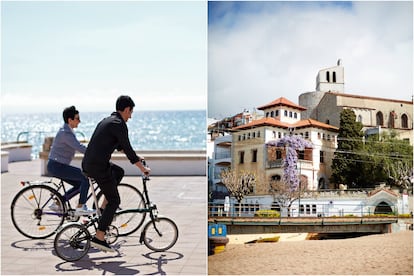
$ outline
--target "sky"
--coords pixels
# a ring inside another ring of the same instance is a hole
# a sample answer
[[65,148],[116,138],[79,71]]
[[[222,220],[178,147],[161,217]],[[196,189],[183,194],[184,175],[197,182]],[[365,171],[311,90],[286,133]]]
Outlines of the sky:
[[1,105],[2,113],[24,112],[61,112],[65,106],[75,105],[80,112],[93,111],[114,111],[117,97],[122,94],[132,96],[138,110],[205,110],[207,105],[207,4],[203,1],[154,1],[26,1],[1,1]]
[[208,117],[218,119],[239,113],[246,109],[251,111],[282,96],[298,104],[299,94],[315,91],[317,74],[319,70],[336,66],[338,59],[342,60],[345,79],[345,93],[360,95],[411,101],[413,93],[413,10],[412,1],[396,2],[392,1],[342,2],[286,2],[208,2]]

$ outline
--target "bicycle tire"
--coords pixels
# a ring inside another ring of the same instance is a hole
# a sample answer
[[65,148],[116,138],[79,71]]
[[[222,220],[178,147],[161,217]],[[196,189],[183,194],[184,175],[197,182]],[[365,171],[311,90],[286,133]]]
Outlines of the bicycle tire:
[[[174,246],[178,238],[178,228],[174,221],[168,218],[163,217],[154,218],[154,222],[152,221],[148,221],[143,230],[141,238],[141,241],[144,242],[145,246],[151,250],[158,252],[165,251],[169,249]],[[161,235],[156,231],[160,231]],[[155,228],[154,223],[155,223],[157,230]]]
[[[118,236],[126,236],[131,234],[137,231],[143,223],[146,216],[145,212],[137,213],[139,212],[131,212],[118,215],[119,214],[115,214],[114,218],[111,224],[117,228],[118,228]],[[124,183],[120,183],[118,186],[118,191],[120,195],[121,202],[118,210],[135,209],[145,209],[145,204],[144,197],[140,191],[132,185]],[[98,204],[100,207],[104,196],[103,195],[102,191],[99,191],[97,196]]]
[[[21,234],[29,238],[36,239],[46,238],[52,236],[63,223],[65,218],[66,208],[62,197],[56,190],[49,186],[42,184],[34,184],[26,187],[19,191],[13,199],[11,206],[11,218],[14,226]],[[62,208],[62,212],[56,212],[48,209],[48,207],[55,199]]]
[[90,246],[91,235],[90,234],[86,227],[78,223],[69,223],[62,227],[57,233],[54,240],[54,248],[57,255],[62,259],[70,262],[79,260],[87,254],[89,250]]

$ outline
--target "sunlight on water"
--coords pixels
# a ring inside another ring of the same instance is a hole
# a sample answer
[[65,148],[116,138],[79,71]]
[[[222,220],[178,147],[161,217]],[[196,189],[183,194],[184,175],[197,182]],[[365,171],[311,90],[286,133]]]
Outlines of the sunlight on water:
[[[133,117],[128,121],[129,135],[131,143],[135,150],[206,150],[206,112],[202,110],[198,111],[137,111],[133,113]],[[1,137],[1,142],[12,142],[17,141],[18,134],[24,132],[30,133],[20,135],[19,141],[28,140],[33,146],[33,156],[36,158],[43,145],[44,138],[50,136],[55,136],[56,132],[63,124],[62,114],[52,113],[39,113],[37,114],[2,114]],[[82,139],[84,135],[87,140],[90,138],[98,122],[111,113],[96,113],[80,112],[81,123],[75,131],[79,132],[77,135],[78,139]]]

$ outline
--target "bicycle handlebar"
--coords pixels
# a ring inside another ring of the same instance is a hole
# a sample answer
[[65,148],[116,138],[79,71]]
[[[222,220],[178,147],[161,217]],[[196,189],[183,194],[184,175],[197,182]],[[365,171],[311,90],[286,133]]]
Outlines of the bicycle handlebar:
[[[149,179],[149,174],[147,174],[143,173],[142,176],[143,180],[149,180],[150,178]],[[147,163],[146,163],[145,159],[141,159],[141,162],[144,167],[147,167]]]

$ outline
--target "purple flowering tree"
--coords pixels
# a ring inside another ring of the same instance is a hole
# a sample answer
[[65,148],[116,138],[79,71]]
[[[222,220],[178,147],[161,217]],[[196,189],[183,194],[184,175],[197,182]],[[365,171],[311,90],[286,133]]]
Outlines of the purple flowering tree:
[[284,170],[281,182],[271,181],[269,190],[275,195],[275,199],[284,210],[281,211],[287,212],[287,208],[291,205],[292,201],[296,199],[300,195],[299,186],[300,180],[298,176],[297,169],[298,156],[297,155],[297,150],[303,150],[306,148],[313,148],[312,143],[304,139],[300,136],[296,135],[289,135],[277,140],[270,141],[265,145],[268,147],[284,147],[286,151],[286,156],[283,164]]

